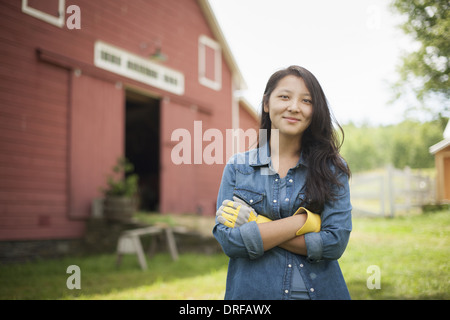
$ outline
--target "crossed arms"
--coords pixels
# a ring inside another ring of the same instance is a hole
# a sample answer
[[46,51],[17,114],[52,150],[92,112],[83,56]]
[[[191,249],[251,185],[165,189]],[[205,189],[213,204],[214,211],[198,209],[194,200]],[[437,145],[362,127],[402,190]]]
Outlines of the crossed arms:
[[249,206],[239,198],[233,197],[234,201],[228,200],[223,201],[222,206],[216,211],[216,218],[218,222],[230,228],[236,228],[250,222],[255,221],[259,230],[263,245],[263,250],[266,251],[278,246],[291,252],[302,255],[307,255],[307,249],[304,234],[311,232],[320,232],[321,220],[319,215],[311,212],[304,208],[300,208],[295,212],[293,216],[273,221],[261,215],[259,215]]

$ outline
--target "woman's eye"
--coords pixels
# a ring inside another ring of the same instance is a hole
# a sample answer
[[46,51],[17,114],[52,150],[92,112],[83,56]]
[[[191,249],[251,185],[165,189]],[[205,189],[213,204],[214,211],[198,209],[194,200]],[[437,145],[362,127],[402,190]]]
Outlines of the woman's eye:
[[312,100],[308,99],[303,99],[303,102],[308,104],[312,104]]
[[280,95],[280,98],[283,99],[288,99],[290,98],[286,95]]

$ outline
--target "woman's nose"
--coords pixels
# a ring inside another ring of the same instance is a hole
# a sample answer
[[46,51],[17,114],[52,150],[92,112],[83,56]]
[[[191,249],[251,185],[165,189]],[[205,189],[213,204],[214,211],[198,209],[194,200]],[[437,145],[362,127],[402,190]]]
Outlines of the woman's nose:
[[300,102],[296,101],[292,101],[288,107],[288,111],[293,112],[300,112]]

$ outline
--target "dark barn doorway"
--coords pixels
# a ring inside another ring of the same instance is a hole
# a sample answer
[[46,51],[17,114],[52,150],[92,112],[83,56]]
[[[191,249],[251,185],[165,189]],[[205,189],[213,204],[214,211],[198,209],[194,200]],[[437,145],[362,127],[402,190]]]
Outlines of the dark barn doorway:
[[145,211],[159,211],[160,149],[160,100],[127,89],[126,94],[126,113],[125,117],[126,121],[125,130],[125,154],[128,160],[134,165],[135,171],[139,176],[139,190],[140,200],[139,209]]

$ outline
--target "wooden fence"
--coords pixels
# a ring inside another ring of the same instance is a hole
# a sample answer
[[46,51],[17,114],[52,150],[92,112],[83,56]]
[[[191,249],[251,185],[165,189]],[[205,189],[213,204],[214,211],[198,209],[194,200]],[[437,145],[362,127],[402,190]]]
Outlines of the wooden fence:
[[353,207],[353,213],[357,215],[363,215],[393,217],[399,212],[408,212],[413,208],[435,202],[435,180],[421,173],[413,173],[409,166],[402,170],[396,169],[389,165],[382,170],[369,173],[354,174],[350,181],[351,200]]

